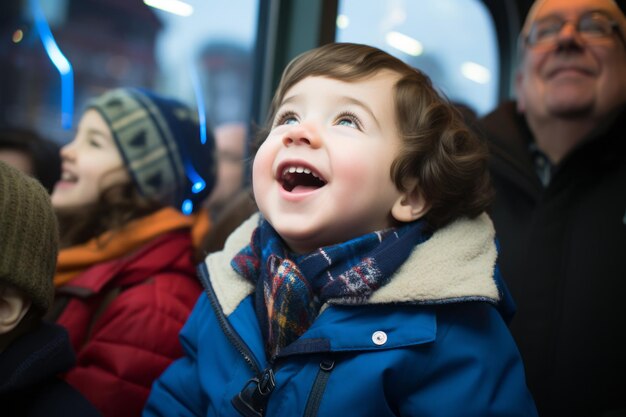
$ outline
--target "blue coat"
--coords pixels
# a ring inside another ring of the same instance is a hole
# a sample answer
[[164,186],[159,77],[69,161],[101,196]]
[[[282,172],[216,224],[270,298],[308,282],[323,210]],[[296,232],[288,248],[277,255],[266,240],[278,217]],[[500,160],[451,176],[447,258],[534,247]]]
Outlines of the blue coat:
[[[262,336],[253,305],[253,286],[230,269],[230,260],[249,240],[257,221],[255,216],[242,225],[229,239],[223,252],[210,255],[199,270],[207,295],[201,296],[180,337],[187,356],[172,364],[154,385],[143,416],[219,416],[262,415],[239,413],[232,403],[234,398],[248,398],[247,392],[258,391],[253,400],[263,402],[264,415],[276,417],[313,416],[481,416],[536,416],[534,403],[527,389],[520,356],[503,319],[494,305],[500,296],[493,278],[496,255],[491,221],[484,215],[474,220],[460,220],[435,233],[428,241],[418,246],[388,284],[376,291],[364,306],[327,304],[307,332],[284,350],[270,369],[264,353]],[[261,382],[249,381],[257,375]]]

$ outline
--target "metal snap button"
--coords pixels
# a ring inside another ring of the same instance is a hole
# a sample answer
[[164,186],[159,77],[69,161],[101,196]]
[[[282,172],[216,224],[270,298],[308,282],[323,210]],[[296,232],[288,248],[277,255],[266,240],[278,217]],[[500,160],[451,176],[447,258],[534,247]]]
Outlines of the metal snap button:
[[383,331],[377,331],[372,334],[372,339],[373,343],[379,346],[385,344],[387,340],[387,334]]

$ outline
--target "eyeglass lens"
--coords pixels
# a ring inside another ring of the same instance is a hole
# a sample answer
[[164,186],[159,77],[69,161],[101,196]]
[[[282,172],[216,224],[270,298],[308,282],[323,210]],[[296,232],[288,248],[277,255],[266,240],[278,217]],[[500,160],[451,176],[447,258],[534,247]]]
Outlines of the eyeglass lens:
[[[580,36],[586,39],[606,37],[611,35],[615,25],[614,21],[603,13],[593,12],[581,16],[575,25],[576,30]],[[528,41],[531,45],[553,43],[556,41],[563,28],[569,22],[560,18],[552,17],[536,21],[532,27],[528,37]]]

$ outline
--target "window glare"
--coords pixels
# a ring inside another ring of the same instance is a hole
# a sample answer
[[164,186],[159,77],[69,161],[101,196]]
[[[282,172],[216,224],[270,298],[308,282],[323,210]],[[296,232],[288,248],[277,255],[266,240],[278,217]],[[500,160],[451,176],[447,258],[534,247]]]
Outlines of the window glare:
[[[17,126],[33,126],[48,138],[64,143],[71,138],[71,127],[77,123],[88,100],[110,89],[125,86],[146,88],[182,101],[203,113],[210,128],[223,124],[249,122],[251,110],[254,48],[256,42],[259,0],[139,0],[135,1],[83,0],[29,0],[11,7],[1,16],[0,35],[11,42],[0,43],[0,121],[7,120]],[[69,83],[61,83],[60,76],[70,72],[68,68],[73,69]],[[60,99],[67,96],[74,99],[68,106]],[[66,106],[74,110],[66,117]]]
[[402,0],[340,0],[338,14],[346,24],[337,26],[336,37],[337,42],[365,43],[380,48],[428,74],[434,85],[452,101],[467,105],[480,116],[492,110],[497,103],[498,73],[499,64],[494,24],[487,8],[480,0],[448,0],[426,1]]

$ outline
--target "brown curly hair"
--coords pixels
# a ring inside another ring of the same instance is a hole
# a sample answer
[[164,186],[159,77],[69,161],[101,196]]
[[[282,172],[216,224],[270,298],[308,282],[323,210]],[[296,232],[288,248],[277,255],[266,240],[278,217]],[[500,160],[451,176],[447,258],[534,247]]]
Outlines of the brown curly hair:
[[493,197],[488,173],[486,144],[471,132],[464,122],[461,113],[444,97],[437,92],[426,75],[385,52],[371,46],[347,43],[331,43],[304,53],[292,60],[285,70],[273,99],[265,126],[258,132],[257,141],[263,141],[268,136],[278,109],[286,93],[297,83],[310,76],[321,76],[347,82],[360,80],[373,76],[383,69],[390,70],[401,75],[394,88],[396,119],[398,131],[402,136],[402,149],[392,165],[390,175],[399,191],[406,191],[411,180],[417,180],[419,188],[430,208],[424,218],[431,230],[435,230],[462,216],[473,218],[485,211]]

